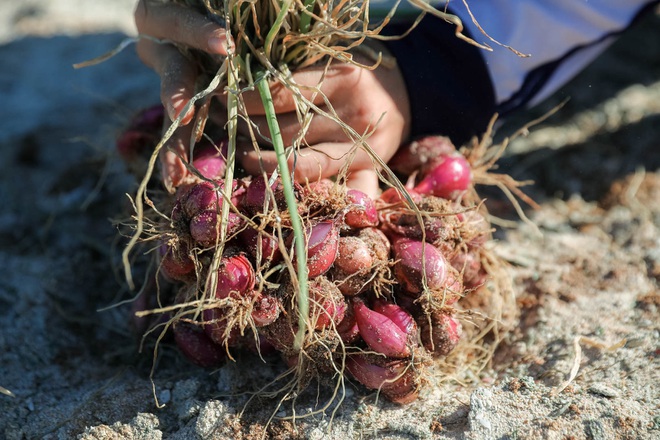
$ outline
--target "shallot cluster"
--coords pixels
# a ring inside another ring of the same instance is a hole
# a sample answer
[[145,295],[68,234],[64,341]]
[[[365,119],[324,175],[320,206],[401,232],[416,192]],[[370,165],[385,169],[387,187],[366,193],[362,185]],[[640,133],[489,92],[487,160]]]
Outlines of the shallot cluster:
[[[327,179],[295,187],[299,213],[304,221],[307,254],[309,311],[307,332],[302,345],[295,344],[299,326],[295,271],[298,256],[293,251],[294,238],[280,182],[274,175],[246,176],[227,182],[223,180],[225,164],[223,143],[196,151],[190,163],[197,177],[178,188],[173,198],[165,205],[157,256],[158,277],[172,285],[172,294],[159,300],[167,306],[172,339],[186,358],[203,367],[219,367],[238,350],[247,349],[267,353],[279,353],[285,363],[319,380],[333,375],[339,365],[348,378],[400,405],[414,401],[423,389],[425,366],[435,358],[447,357],[462,339],[461,299],[484,286],[488,277],[480,256],[484,245],[490,238],[490,226],[474,199],[472,171],[468,162],[446,139],[435,137],[418,141],[425,145],[424,162],[418,164],[404,194],[394,187],[386,190],[376,199]],[[120,151],[128,151],[129,137],[121,137]]]

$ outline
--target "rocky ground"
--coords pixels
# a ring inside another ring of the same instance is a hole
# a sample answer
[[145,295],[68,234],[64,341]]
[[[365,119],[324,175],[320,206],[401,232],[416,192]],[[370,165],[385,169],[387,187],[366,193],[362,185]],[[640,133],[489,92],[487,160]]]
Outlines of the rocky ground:
[[60,0],[47,3],[32,1],[0,3],[0,86],[4,104],[0,109],[0,171],[4,178],[0,190],[0,355],[0,438],[15,439],[216,439],[231,438],[536,439],[660,439],[660,13],[652,14],[574,81],[538,108],[509,121],[498,132],[498,140],[567,98],[572,98],[558,113],[512,144],[500,168],[517,178],[537,181],[528,191],[541,207],[527,212],[535,227],[520,221],[487,190],[494,211],[508,221],[498,234],[497,253],[509,262],[521,315],[520,322],[473,385],[442,382],[409,406],[400,407],[378,400],[362,388],[346,385],[343,403],[314,413],[331,396],[326,389],[300,396],[295,407],[265,399],[249,400],[247,393],[282,371],[247,355],[213,373],[193,367],[165,346],[151,378],[151,355],[138,353],[138,342],[131,332],[127,305],[112,306],[129,297],[118,269],[117,232],[111,221],[126,210],[126,193],[132,193],[135,184],[113,152],[113,139],[135,110],[158,101],[158,79],[138,62],[132,48],[99,66],[74,71],[71,64],[94,57],[116,46],[131,29],[132,1]]

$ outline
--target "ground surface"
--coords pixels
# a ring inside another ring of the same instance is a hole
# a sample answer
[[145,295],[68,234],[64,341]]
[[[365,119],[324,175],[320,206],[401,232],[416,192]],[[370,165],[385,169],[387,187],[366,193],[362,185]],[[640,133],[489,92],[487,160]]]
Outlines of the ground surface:
[[[76,71],[70,66],[113,48],[130,29],[132,1],[57,1],[46,6],[34,1],[0,3],[0,88],[2,95],[0,142],[2,183],[0,195],[0,379],[0,439],[86,439],[299,438],[578,439],[660,439],[660,15],[654,14],[539,110],[520,116],[499,131],[501,137],[570,96],[572,100],[556,115],[513,145],[501,168],[518,178],[534,178],[538,183],[529,191],[542,207],[528,213],[541,231],[522,223],[499,234],[498,253],[509,262],[522,315],[520,323],[498,352],[492,369],[485,371],[475,387],[444,384],[424,394],[418,402],[402,408],[374,400],[364,389],[348,386],[343,405],[292,422],[293,408],[286,404],[277,410],[272,401],[253,401],[239,418],[249,396],[238,394],[275,375],[277,368],[264,366],[257,358],[242,358],[214,373],[192,367],[166,348],[154,374],[154,390],[164,408],[156,408],[150,377],[151,357],[137,354],[137,343],[130,330],[126,306],[100,310],[128,296],[117,271],[116,231],[109,220],[125,210],[125,193],[134,191],[134,183],[113,154],[112,139],[135,110],[157,101],[158,80],[138,62],[131,50],[102,65]],[[313,409],[316,395],[300,397],[297,416]],[[509,211],[493,204],[498,213],[515,219]],[[272,412],[278,416],[265,428]]]

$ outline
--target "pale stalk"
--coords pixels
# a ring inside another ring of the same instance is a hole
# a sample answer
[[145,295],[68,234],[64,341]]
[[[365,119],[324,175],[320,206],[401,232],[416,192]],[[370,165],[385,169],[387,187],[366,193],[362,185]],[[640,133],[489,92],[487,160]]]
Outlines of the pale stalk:
[[307,252],[305,235],[299,214],[290,172],[288,166],[287,157],[276,116],[273,101],[265,74],[260,74],[255,84],[261,96],[269,129],[271,134],[271,140],[276,154],[279,172],[288,209],[291,219],[291,224],[294,236],[294,249],[297,265],[297,281],[298,286],[297,293],[299,315],[298,324],[298,330],[294,342],[294,349],[300,350],[307,326],[307,320],[309,312],[308,281]]
[[217,286],[218,272],[224,251],[224,246],[226,242],[227,228],[233,188],[237,131],[238,105],[236,95],[231,92],[237,89],[237,77],[240,66],[235,57],[229,56],[227,64],[227,87],[229,91],[227,94],[227,114],[228,118],[227,125],[228,144],[226,162],[227,166],[225,171],[223,192],[222,196],[223,202],[221,206],[220,219],[219,238],[216,244],[215,253],[210,268],[206,294],[210,296],[215,290]]

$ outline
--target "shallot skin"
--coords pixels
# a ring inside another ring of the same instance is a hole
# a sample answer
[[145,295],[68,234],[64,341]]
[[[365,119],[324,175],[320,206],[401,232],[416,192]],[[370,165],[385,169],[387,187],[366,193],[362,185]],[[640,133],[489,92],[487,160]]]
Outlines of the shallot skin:
[[441,311],[430,314],[428,318],[424,316],[419,318],[418,323],[420,326],[420,332],[423,345],[429,353],[436,357],[445,356],[451,352],[459,343],[462,333],[462,325],[455,317]]
[[367,388],[378,390],[391,401],[401,405],[410,403],[417,399],[419,391],[419,372],[409,366],[409,359],[391,359],[368,355],[353,355],[346,358],[346,369],[350,375]]
[[398,260],[395,266],[395,272],[397,279],[404,290],[412,294],[420,293],[423,289],[423,281],[425,276],[428,288],[433,291],[438,291],[443,289],[447,271],[447,262],[443,254],[430,244],[419,241],[403,238],[396,240],[393,247],[396,260]]
[[391,169],[399,173],[410,175],[418,171],[427,169],[438,156],[449,155],[456,152],[456,148],[448,137],[436,135],[430,135],[416,139],[400,148],[387,164]]
[[332,221],[324,221],[312,226],[308,229],[307,255],[308,277],[314,278],[328,271],[333,264],[337,257],[339,241],[339,232]]
[[162,243],[158,249],[160,258],[159,269],[164,276],[172,280],[181,281],[187,281],[194,275],[195,265],[194,261],[190,258],[187,252],[187,247],[184,241],[179,241],[176,246],[166,243]]
[[362,300],[358,299],[353,301],[353,307],[361,337],[373,351],[380,353],[388,357],[397,358],[403,358],[407,357],[411,354],[407,333],[388,317],[367,307]]
[[469,189],[473,179],[471,167],[468,161],[463,155],[457,153],[451,155],[443,156],[437,160],[434,167],[414,189],[419,193],[424,194],[429,194],[447,199],[454,200],[462,193]]
[[192,161],[192,165],[204,178],[213,180],[222,178],[224,175],[226,167],[226,157],[228,146],[228,140],[224,139],[217,143],[217,145],[211,144],[206,144],[201,147],[197,147],[194,152],[194,156]]
[[376,226],[378,223],[378,213],[376,209],[375,202],[365,193],[356,189],[348,189],[346,196],[347,200],[351,203],[348,207],[347,211],[344,216],[344,222],[349,226],[355,228],[360,228],[372,226]]
[[223,347],[213,342],[205,332],[204,330],[192,324],[185,322],[177,322],[174,326],[173,330],[175,343],[183,354],[192,362],[202,367],[209,368],[222,366],[226,362],[227,356]]

